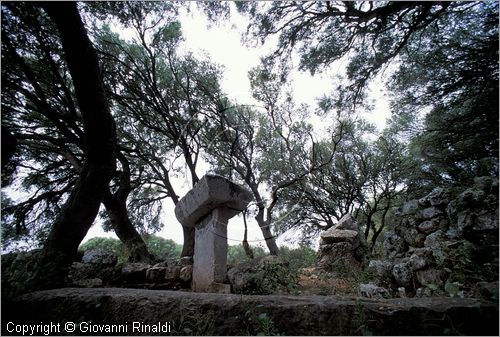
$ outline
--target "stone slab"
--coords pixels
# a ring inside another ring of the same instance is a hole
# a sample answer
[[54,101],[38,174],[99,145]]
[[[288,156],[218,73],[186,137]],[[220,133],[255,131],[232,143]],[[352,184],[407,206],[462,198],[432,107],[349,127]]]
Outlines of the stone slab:
[[358,232],[353,230],[342,230],[334,228],[331,228],[326,231],[322,232],[321,232],[320,236],[322,240],[323,240],[325,244],[341,242],[346,242],[353,243],[358,235]]
[[195,241],[193,262],[192,287],[193,291],[198,292],[212,292],[211,283],[223,283],[226,281],[227,267],[227,229],[228,219],[233,211],[224,207],[220,207],[213,210],[210,215],[198,224],[195,231]]
[[225,178],[217,175],[211,175],[207,174],[201,178],[197,184],[184,197],[180,199],[175,208],[175,213],[176,217],[183,226],[194,227],[199,220],[210,213],[214,209],[223,206],[234,210],[233,216],[244,210],[253,198],[252,193],[241,185],[236,184]]
[[[62,328],[66,322],[90,322],[95,325],[112,324],[127,324],[128,331],[102,335],[183,335],[187,334],[208,335],[256,335],[260,333],[290,335],[360,335],[364,334],[383,335],[498,335],[499,329],[498,303],[481,301],[476,299],[446,298],[419,298],[373,299],[333,296],[256,296],[228,294],[214,294],[140,289],[106,288],[97,289],[65,288],[30,293],[10,302],[2,301],[2,335],[9,335],[6,324],[55,324],[60,323]],[[170,333],[132,332],[132,321],[153,325],[160,323],[171,322]],[[264,315],[272,326],[272,331],[259,331],[259,315]],[[87,333],[77,330],[71,335],[93,335],[98,333]],[[191,332],[183,329],[190,328]]]

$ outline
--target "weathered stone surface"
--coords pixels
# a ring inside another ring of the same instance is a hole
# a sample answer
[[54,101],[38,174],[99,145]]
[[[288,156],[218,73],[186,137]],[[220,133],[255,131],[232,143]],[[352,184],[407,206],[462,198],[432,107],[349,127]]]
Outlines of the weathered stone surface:
[[187,282],[191,281],[192,277],[192,273],[193,267],[192,265],[185,265],[187,266],[183,266],[180,270],[180,274],[179,277],[181,281]]
[[447,193],[444,189],[440,187],[436,187],[427,195],[419,200],[418,203],[423,207],[435,206],[440,207],[444,207],[449,202]]
[[370,270],[373,274],[379,278],[384,278],[388,277],[391,273],[392,269],[392,264],[390,261],[376,260],[370,260],[368,266],[368,270]]
[[98,281],[95,280],[99,279],[101,281],[101,285],[110,285],[117,284],[120,278],[120,270],[117,266],[93,264],[88,263],[74,262],[71,266],[69,270],[67,281],[70,286],[86,287],[97,286]]
[[[498,335],[499,318],[498,304],[474,299],[450,298],[424,298],[362,299],[334,296],[251,296],[211,294],[135,289],[82,289],[67,288],[37,292],[25,295],[12,302],[2,301],[2,335],[8,335],[6,322],[18,324],[36,324],[61,323],[61,328],[67,322],[91,322],[95,324],[128,324],[128,332],[114,333],[121,335],[142,335],[133,331],[131,322],[140,322],[153,325],[159,322],[172,322],[172,328],[184,335],[183,328],[194,327],[197,335],[255,335],[259,334],[258,316],[265,313],[272,325],[273,333],[284,335],[360,335],[361,328],[375,335],[442,335],[448,333],[459,335]],[[77,331],[73,334],[89,335],[89,332]]]
[[419,205],[417,200],[411,200],[407,202],[397,211],[398,215],[403,216],[415,214],[418,210],[419,209]]
[[408,264],[409,265],[411,270],[414,271],[420,270],[433,265],[434,264],[434,260],[432,252],[432,250],[428,248],[418,248],[414,250],[413,249],[412,255],[409,257]]
[[347,266],[351,264],[355,266],[366,265],[370,255],[370,250],[363,235],[358,231],[360,230],[357,221],[349,214],[345,214],[335,226],[320,234],[320,248],[318,252],[318,265],[324,268],[332,269],[338,266]]
[[359,262],[355,258],[353,252],[353,247],[351,243],[345,242],[340,242],[331,244],[321,245],[318,255],[318,266],[328,269],[332,269],[338,266],[350,266],[348,265],[358,266]]
[[360,297],[373,298],[380,299],[385,298],[389,298],[391,297],[387,289],[378,286],[372,283],[367,283],[369,284],[360,284],[358,288],[358,294]]
[[438,216],[443,215],[444,212],[440,209],[436,207],[429,207],[422,210],[421,211],[421,217],[426,220],[434,218]]
[[320,236],[324,243],[325,244],[335,243],[340,242],[348,242],[352,244],[355,243],[356,239],[358,235],[358,232],[354,230],[345,230],[333,228],[330,228],[330,229],[321,233]]
[[232,293],[231,292],[231,285],[229,284],[217,283],[215,282],[210,284],[207,290],[211,293],[228,294]]
[[160,267],[154,266],[151,268],[147,269],[146,274],[146,276],[147,282],[152,283],[160,283],[164,282],[165,277],[165,273],[167,269],[166,267]]
[[344,215],[339,221],[333,228],[335,229],[342,230],[348,230],[359,231],[359,225],[356,220],[352,217],[352,215],[348,213],[349,214]]
[[200,219],[207,215],[213,210],[219,207],[225,207],[229,209],[234,213],[231,217],[244,210],[253,197],[252,193],[242,186],[234,183],[223,177],[216,175],[209,175],[207,174],[200,179],[193,189],[188,192],[184,197],[180,199],[175,208],[175,214],[178,220],[185,226],[190,226],[194,227]]
[[102,287],[103,285],[103,281],[99,278],[92,278],[90,279],[80,279],[76,280],[73,282],[74,286],[86,288],[93,288]]
[[227,265],[227,223],[233,211],[227,208],[220,207],[213,210],[211,214],[207,217],[197,226],[195,234],[194,260],[192,277],[193,279],[192,285],[193,291],[204,292],[209,291],[209,286],[213,283],[222,283],[226,282]]
[[108,250],[102,249],[90,249],[85,251],[82,258],[82,263],[98,264],[110,266],[116,265],[117,261],[117,257],[116,254]]
[[393,267],[392,273],[398,285],[403,286],[409,286],[413,277],[411,268],[409,264],[404,262],[396,264]]
[[431,284],[435,284],[433,285],[439,286],[443,283],[442,279],[443,273],[442,271],[433,268],[429,269],[416,271],[416,277],[419,283],[425,286]]
[[178,279],[179,279],[180,271],[181,268],[178,260],[173,258],[170,258],[158,263],[153,266],[153,268],[164,268],[164,271],[159,273],[158,276],[158,282],[171,281]]
[[420,233],[429,234],[435,231],[440,228],[441,219],[437,218],[432,218],[434,219],[428,220],[423,222],[418,225],[417,229]]
[[124,263],[121,270],[121,273],[125,283],[144,283],[146,280],[146,272],[151,266],[145,263]]
[[388,258],[393,259],[393,258],[402,256],[406,250],[407,249],[407,245],[403,238],[395,233],[393,232],[388,232],[383,243],[383,246],[386,254]]
[[226,282],[227,264],[227,228],[228,220],[245,209],[253,197],[252,193],[243,187],[217,175],[205,175],[176,205],[175,212],[177,219],[185,226],[195,227],[195,240],[192,277],[192,289],[196,292],[202,292],[211,291],[212,283],[222,283]]
[[193,263],[193,258],[189,256],[183,256],[185,257],[181,257],[180,261],[180,265],[182,266],[186,266],[194,264]]

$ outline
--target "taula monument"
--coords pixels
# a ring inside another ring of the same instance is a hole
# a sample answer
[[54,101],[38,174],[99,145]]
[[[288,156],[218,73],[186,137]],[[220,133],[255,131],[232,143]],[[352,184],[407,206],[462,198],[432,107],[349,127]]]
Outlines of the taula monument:
[[175,208],[175,215],[183,226],[195,227],[195,241],[193,262],[192,290],[196,292],[215,292],[230,293],[230,284],[225,284],[227,271],[227,228],[228,220],[244,210],[253,198],[252,193],[240,185],[234,183],[222,176],[207,174],[200,179],[193,189],[180,199]]

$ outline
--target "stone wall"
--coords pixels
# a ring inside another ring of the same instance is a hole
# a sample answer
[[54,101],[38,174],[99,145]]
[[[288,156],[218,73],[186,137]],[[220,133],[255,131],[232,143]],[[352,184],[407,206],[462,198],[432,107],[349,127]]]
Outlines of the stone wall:
[[396,221],[391,232],[387,233],[383,246],[386,256],[384,260],[370,260],[369,267],[380,279],[391,280],[411,293],[415,292],[418,296],[426,294],[430,295],[434,291],[442,290],[452,295],[466,296],[474,294],[475,288],[483,283],[498,282],[498,179],[491,177],[477,177],[473,186],[452,199],[448,190],[437,188],[423,198],[405,203],[396,213]]

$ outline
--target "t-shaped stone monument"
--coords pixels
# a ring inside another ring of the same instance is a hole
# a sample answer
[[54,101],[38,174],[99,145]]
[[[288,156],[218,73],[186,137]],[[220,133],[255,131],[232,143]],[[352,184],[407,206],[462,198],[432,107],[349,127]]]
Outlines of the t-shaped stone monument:
[[230,286],[225,284],[227,269],[227,228],[228,220],[245,209],[253,197],[252,193],[243,187],[220,176],[207,174],[200,179],[193,189],[180,199],[175,208],[175,215],[182,225],[189,227],[195,227],[195,239],[192,284],[193,292],[229,292]]

